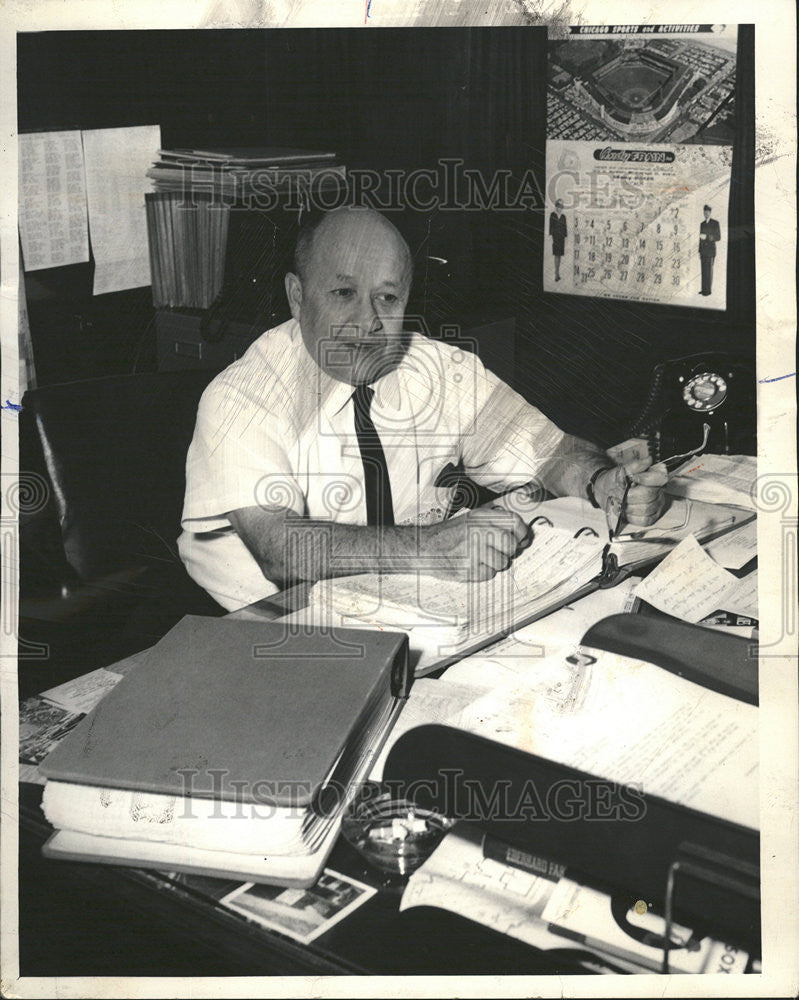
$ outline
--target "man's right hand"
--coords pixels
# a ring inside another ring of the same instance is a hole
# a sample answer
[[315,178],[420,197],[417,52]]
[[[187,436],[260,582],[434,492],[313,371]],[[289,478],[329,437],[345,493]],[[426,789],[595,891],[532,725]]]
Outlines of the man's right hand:
[[486,506],[428,527],[420,531],[420,568],[422,572],[444,579],[455,580],[488,580],[509,567],[515,556],[530,543],[527,525],[519,515],[499,507]]

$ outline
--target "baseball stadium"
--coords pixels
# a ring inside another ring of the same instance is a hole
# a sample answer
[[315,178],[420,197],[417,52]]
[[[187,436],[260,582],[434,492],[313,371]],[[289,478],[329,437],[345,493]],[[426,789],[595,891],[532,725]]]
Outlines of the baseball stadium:
[[615,128],[630,134],[642,133],[667,124],[678,114],[680,99],[688,100],[705,82],[694,78],[694,71],[668,55],[647,46],[624,47],[616,43],[599,41],[583,45],[562,46],[557,61],[562,69],[571,75],[574,89],[573,96],[589,112]]

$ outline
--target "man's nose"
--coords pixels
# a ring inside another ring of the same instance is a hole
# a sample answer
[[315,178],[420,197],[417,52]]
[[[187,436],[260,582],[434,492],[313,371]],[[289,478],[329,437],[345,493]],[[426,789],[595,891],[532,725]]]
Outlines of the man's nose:
[[373,300],[370,298],[363,303],[359,320],[359,328],[361,336],[368,336],[380,332],[383,328],[382,320]]

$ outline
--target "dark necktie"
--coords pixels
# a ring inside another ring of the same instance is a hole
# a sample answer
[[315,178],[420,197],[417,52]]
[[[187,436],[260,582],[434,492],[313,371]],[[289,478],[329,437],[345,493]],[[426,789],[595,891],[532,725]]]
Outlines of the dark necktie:
[[370,415],[370,409],[374,393],[371,385],[359,384],[353,394],[355,428],[360,450],[364,471],[365,494],[368,525],[394,525],[394,515],[391,488],[385,456],[380,440]]

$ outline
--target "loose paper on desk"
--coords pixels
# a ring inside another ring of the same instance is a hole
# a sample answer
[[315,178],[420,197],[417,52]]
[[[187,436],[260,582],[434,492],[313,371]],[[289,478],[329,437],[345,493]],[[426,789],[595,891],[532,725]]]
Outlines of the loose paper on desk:
[[488,689],[520,677],[533,679],[546,672],[546,666],[539,670],[539,665],[560,653],[564,657],[578,646],[584,634],[599,621],[611,615],[631,611],[636,600],[634,591],[641,578],[631,577],[614,587],[597,590],[517,631],[486,649],[462,660],[448,668],[445,676],[448,681]]
[[739,569],[757,555],[757,521],[751,521],[746,524],[717,538],[703,546],[705,551],[716,563],[729,569]]
[[19,227],[25,271],[30,271],[89,261],[89,251],[83,149],[79,130],[19,135]]
[[94,295],[149,285],[151,281],[144,195],[151,188],[145,173],[161,143],[159,125],[91,130],[83,131],[83,139],[90,232],[95,263]]
[[731,588],[725,598],[724,610],[732,612],[752,618],[758,618],[758,597],[757,586],[758,576],[757,572],[753,571],[743,578],[738,580]]
[[555,657],[537,664],[537,682],[516,682],[499,687],[466,707],[457,723],[460,728],[611,781],[638,786],[642,791],[755,829],[759,826],[758,791],[758,708],[693,683],[653,664],[582,646],[581,655],[565,658]]
[[457,718],[464,709],[484,693],[484,688],[451,682],[446,676],[438,679],[420,678],[415,681],[408,698],[370,773],[370,780],[381,780],[385,762],[392,747],[403,734],[416,727],[428,724],[448,724],[453,719]]
[[556,885],[553,881],[484,857],[480,842],[459,836],[457,829],[447,835],[439,846],[421,868],[411,876],[400,903],[400,912],[416,906],[434,906],[455,912],[503,934],[511,936],[540,949],[576,947],[562,937],[552,933],[541,919],[541,914]]
[[[636,587],[636,595],[662,611],[689,622],[697,623],[716,610],[736,610],[749,615],[740,606],[741,581],[711,559],[692,535],[684,540]],[[737,603],[736,607],[729,607],[731,602]]]
[[71,712],[84,714],[89,712],[122,678],[122,674],[103,668],[99,668],[41,693],[42,698]]
[[682,465],[670,478],[666,489],[669,494],[712,503],[732,504],[755,509],[754,488],[757,473],[756,458],[752,456],[732,456],[708,454],[693,458]]

